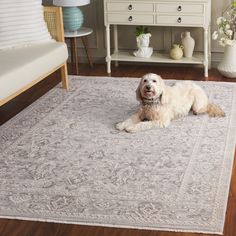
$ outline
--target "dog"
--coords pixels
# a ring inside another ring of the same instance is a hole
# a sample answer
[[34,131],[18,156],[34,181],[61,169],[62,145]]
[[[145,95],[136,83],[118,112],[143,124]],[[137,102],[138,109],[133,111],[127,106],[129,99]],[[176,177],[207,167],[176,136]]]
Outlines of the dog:
[[197,115],[207,113],[211,117],[223,117],[226,115],[219,106],[209,103],[208,98],[204,90],[194,82],[190,81],[185,81],[177,82],[172,86],[166,86],[161,76],[151,73],[150,73],[143,76],[136,91],[136,99],[141,103],[138,111],[126,120],[117,124],[116,128],[121,131],[123,130],[131,133],[156,127],[164,128],[168,126],[172,120],[180,117],[187,116],[192,109],[193,114]]

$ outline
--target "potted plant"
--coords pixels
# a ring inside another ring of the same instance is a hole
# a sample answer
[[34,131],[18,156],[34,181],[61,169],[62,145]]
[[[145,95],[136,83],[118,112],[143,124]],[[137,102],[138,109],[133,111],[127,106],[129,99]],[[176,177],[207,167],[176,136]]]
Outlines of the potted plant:
[[226,8],[222,13],[222,14],[217,20],[218,30],[214,31],[212,37],[215,40],[219,38],[219,44],[224,47],[224,55],[223,59],[220,63],[217,68],[221,73],[223,75],[230,78],[235,78],[236,76],[236,0],[226,7]]
[[136,26],[135,36],[136,34],[136,39],[138,50],[133,52],[136,57],[143,57],[147,58],[151,57],[151,56],[153,52],[153,48],[149,47],[150,39],[151,35],[147,27],[142,26],[138,26],[137,28]]
[[148,27],[141,26],[137,26],[135,32],[136,37],[140,36],[142,34],[146,34],[150,33],[148,29]]

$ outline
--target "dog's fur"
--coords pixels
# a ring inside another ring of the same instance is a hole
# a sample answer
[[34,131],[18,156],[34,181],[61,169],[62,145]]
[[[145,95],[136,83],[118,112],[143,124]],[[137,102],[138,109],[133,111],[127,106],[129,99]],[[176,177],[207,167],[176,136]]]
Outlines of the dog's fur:
[[136,91],[136,97],[139,102],[140,100],[140,107],[136,113],[123,122],[117,124],[116,127],[119,130],[124,130],[128,132],[135,132],[148,129],[155,127],[161,127],[159,128],[167,127],[173,119],[188,115],[191,109],[195,115],[206,113],[211,117],[222,117],[226,115],[221,109],[221,108],[213,104],[209,103],[208,98],[204,90],[199,86],[193,82],[189,81],[178,82],[173,86],[167,86],[159,75],[150,73],[143,76]]

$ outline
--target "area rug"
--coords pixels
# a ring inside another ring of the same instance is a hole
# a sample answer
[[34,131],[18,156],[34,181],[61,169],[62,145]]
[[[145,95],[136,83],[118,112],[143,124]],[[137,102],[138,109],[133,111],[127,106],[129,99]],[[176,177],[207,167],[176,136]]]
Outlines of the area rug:
[[[0,127],[0,218],[9,218],[92,225],[173,231],[215,233],[222,234],[226,209],[234,154],[236,126],[236,85],[232,83],[198,82],[206,91],[211,101],[221,106],[226,113],[226,118],[210,118],[206,115],[196,116],[192,115],[173,121],[169,127],[164,129],[155,129],[132,134],[117,131],[114,127],[116,123],[128,117],[137,108],[138,103],[135,99],[135,90],[139,82],[139,78],[83,77],[70,77],[70,91],[66,92],[57,86],[12,119]],[[166,81],[170,86],[175,81]]]

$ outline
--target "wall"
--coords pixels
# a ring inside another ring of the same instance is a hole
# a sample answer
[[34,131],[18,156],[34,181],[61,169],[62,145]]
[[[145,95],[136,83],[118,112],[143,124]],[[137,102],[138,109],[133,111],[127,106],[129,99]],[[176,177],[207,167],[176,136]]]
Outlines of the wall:
[[[86,6],[80,7],[84,13],[85,17],[85,21],[84,26],[87,26],[93,28],[94,32],[89,38],[90,42],[90,46],[93,57],[94,62],[104,63],[106,54],[105,45],[105,31],[103,17],[103,0],[91,0],[91,4]],[[203,30],[194,28],[190,29],[188,28],[154,27],[148,27],[152,34],[151,43],[152,47],[157,50],[169,50],[172,43],[176,42],[180,42],[180,33],[186,30],[190,31],[196,42],[195,51],[203,51]],[[135,49],[136,44],[134,34],[135,27],[131,26],[118,26],[119,34],[119,49]],[[217,17],[221,15],[221,13],[225,6],[231,2],[231,0],[212,0],[212,33],[216,27],[216,21]],[[217,65],[217,63],[222,57],[223,51],[222,47],[218,45],[218,41],[212,41],[212,56],[213,66]],[[79,60],[85,62],[86,58],[84,50],[80,40],[78,40],[78,50]],[[43,0],[43,4],[48,5],[52,5],[52,0]],[[69,43],[67,40],[68,45],[69,47]]]

